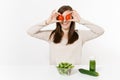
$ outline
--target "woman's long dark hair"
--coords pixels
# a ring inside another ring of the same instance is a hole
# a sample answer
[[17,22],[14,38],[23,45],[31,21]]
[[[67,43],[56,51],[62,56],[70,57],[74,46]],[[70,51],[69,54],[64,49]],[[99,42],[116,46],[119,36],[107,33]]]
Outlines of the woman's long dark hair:
[[[61,28],[61,26],[59,22],[57,22],[56,25],[56,29],[52,31],[52,32],[50,36],[50,40],[51,38],[52,34],[53,36],[53,42],[56,43],[60,43],[62,39],[64,33],[63,32]],[[70,25],[70,28],[68,34],[68,40],[67,44],[71,44],[75,42],[77,39],[78,41],[78,37],[79,37],[76,31],[75,30],[75,22],[72,21]],[[67,10],[73,11],[72,10],[72,8],[70,6],[66,5],[63,6],[58,9],[58,12],[62,14],[63,13]],[[54,34],[55,35],[53,35],[53,34]]]

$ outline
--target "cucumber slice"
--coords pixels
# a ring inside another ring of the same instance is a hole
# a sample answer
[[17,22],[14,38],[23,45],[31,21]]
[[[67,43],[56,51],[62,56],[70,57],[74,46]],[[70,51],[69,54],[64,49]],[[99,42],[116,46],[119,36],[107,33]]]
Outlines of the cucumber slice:
[[80,72],[84,74],[85,74],[93,76],[99,76],[99,73],[97,72],[91,71],[84,69],[80,68],[82,69],[78,69],[79,71]]

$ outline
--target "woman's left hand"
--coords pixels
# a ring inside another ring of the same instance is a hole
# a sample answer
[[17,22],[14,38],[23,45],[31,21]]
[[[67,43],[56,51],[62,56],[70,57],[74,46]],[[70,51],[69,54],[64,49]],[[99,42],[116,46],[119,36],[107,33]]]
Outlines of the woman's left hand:
[[76,12],[78,11],[73,10],[72,13],[73,19],[69,20],[70,21],[74,21],[78,23],[80,22],[80,17],[78,13]]

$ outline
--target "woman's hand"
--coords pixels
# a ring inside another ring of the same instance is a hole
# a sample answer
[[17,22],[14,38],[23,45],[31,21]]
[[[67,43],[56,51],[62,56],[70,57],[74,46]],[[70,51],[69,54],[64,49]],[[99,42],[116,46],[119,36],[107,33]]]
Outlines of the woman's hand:
[[72,21],[74,21],[78,23],[80,22],[80,18],[81,18],[77,12],[78,11],[73,10],[72,13],[73,19],[69,20]]
[[60,15],[61,15],[61,14],[57,12],[54,10],[53,10],[51,15],[46,21],[47,24],[53,24],[51,23],[62,22],[59,20],[57,20],[57,16]]

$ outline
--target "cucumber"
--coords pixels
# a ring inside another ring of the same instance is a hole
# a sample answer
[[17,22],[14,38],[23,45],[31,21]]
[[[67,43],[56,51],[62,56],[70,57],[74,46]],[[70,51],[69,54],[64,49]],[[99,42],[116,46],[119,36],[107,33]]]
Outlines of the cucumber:
[[80,68],[82,69],[78,69],[79,71],[80,72],[84,74],[85,74],[93,76],[99,76],[99,73],[97,72],[91,71],[84,69]]
[[89,70],[92,71],[94,71],[95,73],[96,68],[96,64],[95,60],[90,60],[89,66]]

